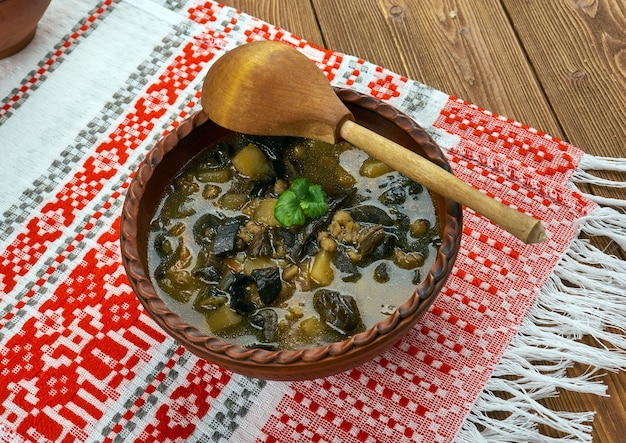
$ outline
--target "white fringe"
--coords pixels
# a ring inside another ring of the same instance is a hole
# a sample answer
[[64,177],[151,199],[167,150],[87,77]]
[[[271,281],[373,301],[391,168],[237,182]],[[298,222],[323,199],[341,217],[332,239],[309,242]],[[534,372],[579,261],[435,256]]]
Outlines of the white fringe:
[[581,193],[584,197],[598,204],[603,206],[616,207],[626,207],[626,199],[621,199],[609,198],[585,193]]
[[[590,170],[602,170],[618,172],[626,172],[626,158],[619,158],[599,157],[586,154],[582,157],[578,168],[572,176],[572,182],[576,184],[582,184],[580,183],[612,188],[626,188],[626,181],[619,181],[601,178],[594,175],[588,172]],[[583,193],[586,198],[603,206],[626,207],[626,199],[622,199],[608,198],[591,194]]]
[[[575,239],[541,290],[535,303],[510,344],[456,438],[456,443],[542,443],[591,442],[593,412],[552,411],[541,404],[541,399],[558,395],[558,389],[602,395],[606,395],[606,387],[601,381],[601,370],[626,370],[626,335],[619,334],[626,329],[626,261],[606,253],[583,239]],[[611,208],[600,208],[581,221],[578,227],[586,234],[607,236],[626,250],[626,215]],[[590,370],[579,376],[571,377],[565,371],[576,363],[587,365]],[[559,431],[564,438],[549,437],[540,433],[537,425],[544,425]],[[587,345],[576,340],[586,335],[596,338],[597,346]],[[495,411],[507,412],[507,418],[501,420],[490,418],[488,414]],[[606,331],[609,327],[618,328],[618,332]]]
[[595,156],[588,154],[584,154],[577,168],[584,170],[598,170],[617,171],[626,172],[626,158],[621,158],[605,157]]

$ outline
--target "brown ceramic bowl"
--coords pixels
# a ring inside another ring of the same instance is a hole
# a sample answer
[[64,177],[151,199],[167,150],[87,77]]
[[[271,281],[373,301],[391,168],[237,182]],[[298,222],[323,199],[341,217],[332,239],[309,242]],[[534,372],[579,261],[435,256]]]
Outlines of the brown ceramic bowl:
[[44,14],[52,0],[0,0],[0,59],[10,56],[20,51],[29,44],[35,35],[38,23]]
[[[129,187],[123,209],[121,225],[121,245],[123,262],[132,287],[143,306],[162,328],[191,352],[226,369],[252,377],[279,380],[296,380],[317,378],[350,369],[376,356],[403,336],[418,320],[433,302],[451,272],[459,247],[462,231],[462,206],[431,192],[439,223],[442,243],[433,265],[424,279],[394,313],[374,326],[343,341],[307,349],[271,351],[262,349],[248,349],[202,331],[188,324],[179,316],[170,310],[154,289],[148,270],[147,255],[149,225],[166,186],[185,164],[207,147],[230,132],[208,120],[203,112],[197,112],[157,143],[139,167]],[[357,122],[424,156],[445,169],[450,168],[441,150],[415,122],[394,108],[375,99],[349,90],[338,90],[338,95],[353,113]]]

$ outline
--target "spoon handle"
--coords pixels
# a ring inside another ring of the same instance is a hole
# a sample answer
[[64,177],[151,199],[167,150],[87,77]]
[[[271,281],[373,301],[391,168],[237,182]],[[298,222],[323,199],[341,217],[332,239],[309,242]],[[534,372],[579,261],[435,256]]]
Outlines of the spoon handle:
[[374,132],[350,120],[346,120],[341,124],[339,131],[340,137],[360,148],[371,156],[383,162],[408,177],[440,195],[473,209],[516,237],[523,242],[529,244],[543,242],[546,238],[546,234],[540,220],[525,214],[500,202],[477,190],[468,184],[421,156]]

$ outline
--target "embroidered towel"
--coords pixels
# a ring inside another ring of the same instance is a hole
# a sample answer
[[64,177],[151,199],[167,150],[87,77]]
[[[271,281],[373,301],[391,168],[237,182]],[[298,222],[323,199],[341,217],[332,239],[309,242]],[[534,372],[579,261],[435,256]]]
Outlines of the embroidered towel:
[[[496,375],[510,372],[519,349],[542,345],[524,342],[542,318],[558,322],[570,317],[533,306],[539,295],[549,305],[569,290],[559,283],[566,269],[580,269],[579,276],[588,272],[592,247],[576,238],[582,228],[592,230],[593,223],[603,219],[602,230],[625,222],[615,211],[600,207],[575,190],[571,181],[586,159],[582,151],[564,142],[355,57],[317,48],[284,30],[214,2],[138,0],[70,1],[52,3],[31,46],[16,56],[0,61],[0,169],[0,441],[205,441],[424,442],[478,441],[476,424],[483,425],[491,390],[505,389]],[[334,85],[352,88],[389,102],[424,126],[446,152],[456,175],[501,200],[543,220],[550,240],[540,245],[524,245],[469,209],[464,212],[464,237],[456,268],[432,308],[401,342],[371,361],[346,373],[312,381],[289,383],[247,379],[194,356],[161,331],[141,307],[129,286],[121,264],[118,240],[121,204],[134,169],[157,140],[198,109],[202,78],[213,61],[231,48],[258,39],[274,39],[297,47],[319,66]],[[511,403],[516,441],[534,435],[533,420],[516,421],[529,410],[538,408],[530,386],[526,398]],[[584,440],[589,433],[587,414],[552,419],[552,425]],[[590,286],[610,309],[622,293],[598,282]],[[563,330],[541,332],[551,339],[559,337],[570,345],[579,325],[575,321]],[[623,354],[598,351],[604,367],[626,367]],[[624,273],[624,263],[609,255],[603,258],[606,274]],[[563,350],[551,349],[554,359],[576,359]],[[490,423],[485,436],[501,425]],[[595,317],[597,331],[605,324]],[[575,382],[590,384],[583,376]]]

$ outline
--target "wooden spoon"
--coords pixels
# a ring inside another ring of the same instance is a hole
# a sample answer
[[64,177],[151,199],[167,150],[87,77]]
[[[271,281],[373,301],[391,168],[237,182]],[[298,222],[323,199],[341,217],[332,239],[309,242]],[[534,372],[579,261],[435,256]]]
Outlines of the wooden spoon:
[[311,60],[294,48],[279,42],[259,41],[240,46],[226,53],[212,65],[204,81],[201,101],[204,112],[217,124],[233,131],[254,135],[293,136],[312,138],[331,143],[344,139],[420,184],[441,195],[471,208],[489,219],[525,243],[537,243],[546,240],[546,234],[540,221],[494,200],[426,159],[378,134],[355,123],[352,115],[335,93],[325,76]]

